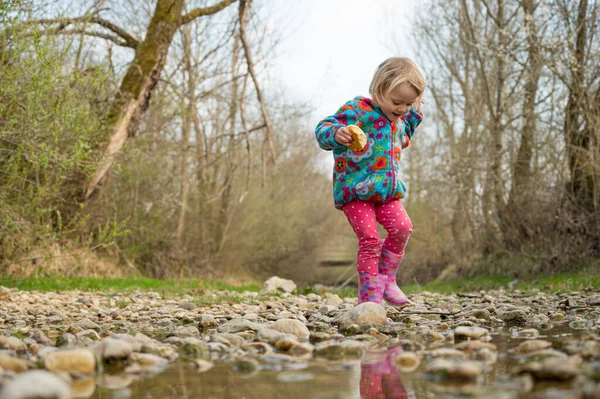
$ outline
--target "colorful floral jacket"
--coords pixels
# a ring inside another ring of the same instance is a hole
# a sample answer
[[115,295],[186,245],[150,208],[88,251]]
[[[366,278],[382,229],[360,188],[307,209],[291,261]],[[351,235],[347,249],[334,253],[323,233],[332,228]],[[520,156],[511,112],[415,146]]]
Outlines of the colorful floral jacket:
[[[316,127],[315,134],[320,147],[325,150],[332,150],[334,158],[333,188],[335,207],[341,209],[346,203],[356,200],[382,203],[405,197],[406,187],[399,177],[399,162],[401,158],[401,151],[408,146],[417,126],[422,122],[423,115],[411,108],[410,112],[403,116],[399,123],[391,122],[373,102],[370,98],[358,96],[341,107],[335,115],[323,119]],[[353,124],[359,126],[367,136],[367,144],[361,152],[355,152],[335,141],[334,136],[338,128]]]

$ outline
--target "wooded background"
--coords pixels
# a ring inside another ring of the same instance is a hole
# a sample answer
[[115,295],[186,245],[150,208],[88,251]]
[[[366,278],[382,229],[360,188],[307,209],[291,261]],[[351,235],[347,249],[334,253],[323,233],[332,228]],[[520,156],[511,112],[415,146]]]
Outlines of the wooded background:
[[[319,262],[353,235],[342,213],[333,208],[330,174],[317,167],[320,154],[312,128],[304,123],[311,109],[286,97],[285,85],[265,85],[279,34],[260,16],[270,2],[255,0],[194,1],[174,0],[8,0],[0,4],[0,274],[21,276],[43,274],[119,276],[135,273],[156,277],[186,277],[258,280],[275,273],[305,283],[320,282]],[[432,0],[421,3],[411,43],[429,84],[426,122],[420,127],[404,158],[404,180],[410,191],[404,203],[415,225],[403,267],[402,283],[482,274],[523,275],[575,270],[592,265],[600,256],[600,73],[599,2],[585,0]],[[408,43],[397,41],[399,56]],[[354,256],[352,244],[345,251]]]

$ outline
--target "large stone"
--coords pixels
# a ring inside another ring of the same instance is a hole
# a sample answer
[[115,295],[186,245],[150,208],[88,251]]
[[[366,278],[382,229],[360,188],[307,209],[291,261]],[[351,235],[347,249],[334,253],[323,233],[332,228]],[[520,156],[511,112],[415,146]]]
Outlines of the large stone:
[[49,372],[41,370],[35,370],[20,374],[5,386],[0,392],[0,397],[4,399],[71,399],[71,392],[69,386],[62,380],[53,374]]
[[290,293],[294,291],[297,287],[295,283],[291,280],[287,280],[276,276],[274,276],[265,281],[264,287],[261,291],[262,293],[285,292]]
[[221,333],[234,333],[251,330],[254,331],[258,330],[259,326],[255,323],[245,319],[234,319],[225,323],[218,327],[217,331]]
[[274,323],[266,327],[283,333],[295,335],[296,337],[303,338],[309,338],[310,332],[306,326],[298,320],[290,319],[279,319]]
[[49,353],[45,358],[44,363],[46,369],[53,372],[58,372],[63,371],[73,375],[84,374],[92,374],[95,370],[95,357],[92,351],[85,349],[74,349],[70,350],[62,350]]
[[382,306],[371,302],[365,302],[337,316],[334,322],[338,324],[339,327],[342,331],[347,329],[354,324],[360,326],[381,325],[385,325],[387,320],[386,312]]

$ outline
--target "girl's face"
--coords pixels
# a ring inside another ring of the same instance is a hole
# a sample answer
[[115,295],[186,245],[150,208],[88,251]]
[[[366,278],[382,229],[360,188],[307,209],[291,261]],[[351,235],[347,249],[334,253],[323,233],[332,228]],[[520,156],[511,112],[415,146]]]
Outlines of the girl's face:
[[409,83],[405,82],[397,86],[391,91],[387,97],[383,99],[383,103],[379,104],[384,114],[390,121],[397,122],[401,116],[409,112],[411,108],[418,98],[418,94],[414,87]]

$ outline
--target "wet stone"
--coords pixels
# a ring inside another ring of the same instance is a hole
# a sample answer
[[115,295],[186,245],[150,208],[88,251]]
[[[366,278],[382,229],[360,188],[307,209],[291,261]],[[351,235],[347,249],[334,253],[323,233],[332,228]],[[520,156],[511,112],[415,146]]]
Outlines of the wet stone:
[[489,331],[485,328],[470,326],[459,326],[454,331],[454,336],[456,340],[467,339],[478,339],[489,336]]
[[8,399],[23,399],[27,398],[46,399],[67,399],[71,398],[71,393],[69,385],[52,373],[42,370],[35,370],[20,374],[0,390],[1,397]]
[[515,348],[515,353],[522,354],[526,354],[532,352],[537,351],[551,347],[552,343],[546,340],[542,340],[534,339],[535,340],[530,340],[522,342]]
[[470,380],[474,380],[483,374],[483,367],[479,362],[458,360],[437,359],[427,365],[426,372],[440,378],[447,379]]

